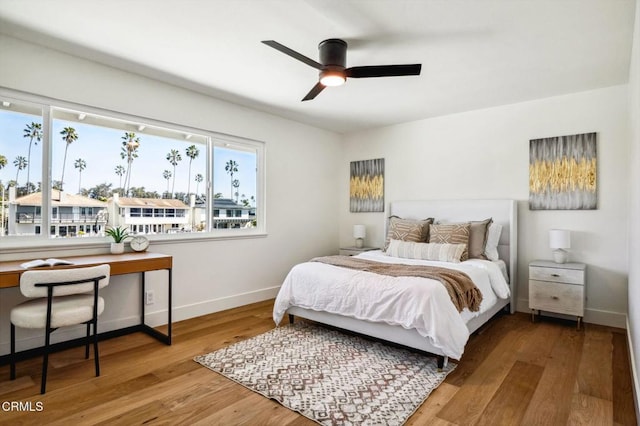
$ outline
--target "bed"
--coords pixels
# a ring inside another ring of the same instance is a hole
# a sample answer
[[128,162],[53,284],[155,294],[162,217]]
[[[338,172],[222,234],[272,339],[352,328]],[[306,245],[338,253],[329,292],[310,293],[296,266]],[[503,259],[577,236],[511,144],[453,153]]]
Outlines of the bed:
[[[296,316],[391,342],[438,356],[438,364],[441,368],[449,358],[460,359],[469,336],[501,310],[508,310],[513,314],[516,304],[517,250],[517,205],[515,200],[416,200],[392,202],[385,217],[385,234],[389,222],[386,218],[394,216],[409,220],[432,218],[439,224],[479,221],[489,218],[502,228],[497,241],[497,260],[472,259],[457,263],[392,257],[383,251],[370,251],[355,257],[367,261],[438,266],[449,268],[466,273],[482,292],[482,303],[478,312],[458,311],[446,294],[441,283],[430,279],[414,277],[389,277],[316,262],[307,262],[294,266],[283,283],[275,302],[273,314],[276,325],[288,313],[290,322]],[[386,290],[401,288],[402,297]],[[498,276],[504,277],[502,285]]]

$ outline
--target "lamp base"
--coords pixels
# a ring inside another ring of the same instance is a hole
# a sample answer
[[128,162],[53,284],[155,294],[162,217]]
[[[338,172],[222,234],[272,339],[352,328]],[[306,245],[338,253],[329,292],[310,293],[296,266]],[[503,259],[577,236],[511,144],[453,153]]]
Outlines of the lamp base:
[[362,238],[356,238],[355,241],[355,247],[358,248],[363,248],[364,246],[364,239]]
[[553,251],[554,262],[561,264],[568,262],[568,253],[566,250],[562,249],[557,249]]

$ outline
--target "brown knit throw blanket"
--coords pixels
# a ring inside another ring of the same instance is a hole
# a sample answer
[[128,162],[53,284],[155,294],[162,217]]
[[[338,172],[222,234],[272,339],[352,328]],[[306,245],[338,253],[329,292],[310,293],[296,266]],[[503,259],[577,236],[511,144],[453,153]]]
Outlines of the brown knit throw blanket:
[[471,311],[478,311],[482,300],[482,294],[467,274],[459,271],[440,267],[417,265],[393,264],[383,263],[341,255],[314,257],[311,262],[318,262],[341,267],[369,272],[396,277],[407,276],[427,278],[440,281],[446,289],[452,301],[460,313],[466,306]]

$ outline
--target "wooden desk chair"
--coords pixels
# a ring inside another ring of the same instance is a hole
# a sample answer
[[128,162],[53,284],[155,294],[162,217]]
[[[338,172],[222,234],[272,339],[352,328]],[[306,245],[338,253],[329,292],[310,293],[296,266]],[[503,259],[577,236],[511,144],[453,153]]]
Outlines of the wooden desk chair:
[[[20,280],[20,290],[24,296],[33,299],[25,302],[13,308],[10,315],[11,325],[11,333],[10,376],[11,380],[15,379],[15,326],[32,329],[45,328],[45,340],[44,355],[42,371],[41,394],[45,394],[49,350],[50,352],[50,334],[60,327],[81,324],[86,324],[86,334],[85,357],[89,359],[89,343],[93,340],[96,377],[100,375],[98,350],[97,329],[97,319],[104,309],[104,299],[98,295],[98,290],[108,285],[110,273],[110,265],[101,265],[92,267],[64,269],[30,270],[23,273]],[[91,340],[90,329],[93,323],[93,338]]]

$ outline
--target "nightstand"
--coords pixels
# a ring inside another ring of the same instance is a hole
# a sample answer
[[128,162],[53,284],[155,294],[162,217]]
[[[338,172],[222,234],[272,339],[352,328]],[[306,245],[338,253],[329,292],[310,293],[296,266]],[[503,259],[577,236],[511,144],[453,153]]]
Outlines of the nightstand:
[[343,247],[345,248],[340,248],[339,253],[341,255],[346,255],[350,256],[357,255],[361,253],[374,250],[378,250],[378,248],[372,247],[364,247],[360,248],[354,247]]
[[561,264],[551,261],[537,260],[529,263],[529,306],[532,311],[532,321],[535,321],[535,311],[545,311],[575,316],[577,317],[577,328],[580,329],[580,324],[584,315],[586,272],[586,265],[581,263],[565,263]]

